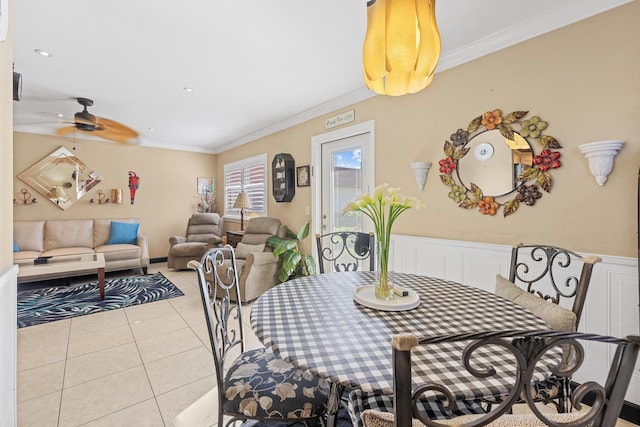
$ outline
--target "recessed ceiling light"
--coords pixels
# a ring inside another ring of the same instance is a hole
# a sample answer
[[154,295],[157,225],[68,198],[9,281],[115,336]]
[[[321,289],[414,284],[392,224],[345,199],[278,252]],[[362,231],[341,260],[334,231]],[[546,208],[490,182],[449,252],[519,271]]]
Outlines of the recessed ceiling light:
[[48,52],[41,49],[35,49],[34,52],[42,56],[47,57],[51,57],[52,55]]
[[57,117],[62,118],[65,116],[61,113],[59,113],[58,112]]
[[188,87],[184,87],[183,89],[184,91],[189,93],[193,92],[193,88]]
[[155,130],[155,128],[151,127],[149,127],[148,130],[152,132],[156,131]]

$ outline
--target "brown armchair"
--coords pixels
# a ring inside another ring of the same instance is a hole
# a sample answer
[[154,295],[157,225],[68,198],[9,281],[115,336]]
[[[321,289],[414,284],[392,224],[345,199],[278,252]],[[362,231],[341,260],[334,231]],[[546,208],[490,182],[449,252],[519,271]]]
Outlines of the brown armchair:
[[247,224],[245,232],[241,240],[235,248],[236,261],[239,280],[240,300],[243,302],[252,301],[274,286],[279,283],[276,273],[280,265],[279,259],[274,256],[271,248],[266,246],[266,239],[273,235],[284,237],[287,229],[278,219],[269,217],[254,217]]
[[191,260],[195,260],[199,261],[206,251],[211,248],[217,247],[222,242],[223,219],[216,213],[194,213],[189,220],[186,231],[185,236],[172,236],[169,240],[170,246],[167,261],[168,267],[179,270],[188,268],[187,264]]

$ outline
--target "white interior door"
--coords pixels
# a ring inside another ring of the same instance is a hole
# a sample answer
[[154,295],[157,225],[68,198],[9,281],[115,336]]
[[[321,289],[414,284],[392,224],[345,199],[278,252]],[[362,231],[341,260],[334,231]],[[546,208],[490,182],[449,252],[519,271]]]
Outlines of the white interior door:
[[314,174],[312,206],[313,212],[313,228],[315,233],[324,234],[329,232],[346,230],[361,231],[371,231],[370,221],[364,221],[361,214],[344,216],[341,213],[344,207],[358,195],[369,191],[373,188],[375,180],[374,133],[374,121],[370,121],[312,138],[312,162],[315,170],[320,172]]

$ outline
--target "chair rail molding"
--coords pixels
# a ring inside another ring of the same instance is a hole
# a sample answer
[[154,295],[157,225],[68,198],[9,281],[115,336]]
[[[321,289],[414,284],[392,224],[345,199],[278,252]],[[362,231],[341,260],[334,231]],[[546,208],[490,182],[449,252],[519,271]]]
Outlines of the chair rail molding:
[[[392,239],[395,243],[395,260],[394,271],[431,276],[476,287],[494,293],[497,273],[508,277],[511,250],[512,246],[421,237],[405,235],[392,235]],[[594,255],[599,257],[603,260],[594,267],[589,290],[582,315],[580,331],[620,337],[633,334],[640,334],[639,316],[638,273],[638,259],[598,254],[579,253],[583,256]],[[597,372],[600,381],[605,381],[615,346],[609,346],[608,350],[602,346],[586,343],[587,358],[582,367],[574,376],[573,381],[581,382],[580,372]],[[635,369],[625,400],[640,406],[640,369]],[[593,379],[593,375],[585,377]],[[578,275],[580,270],[576,268]]]

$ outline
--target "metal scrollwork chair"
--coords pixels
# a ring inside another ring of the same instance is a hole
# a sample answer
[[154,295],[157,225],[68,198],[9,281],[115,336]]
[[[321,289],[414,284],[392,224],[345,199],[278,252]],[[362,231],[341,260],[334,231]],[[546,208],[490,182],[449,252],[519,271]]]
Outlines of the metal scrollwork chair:
[[[574,427],[585,426],[614,427],[621,411],[640,350],[640,336],[629,336],[624,339],[590,334],[545,330],[541,331],[513,331],[472,333],[455,336],[433,336],[422,338],[412,334],[399,334],[392,338],[394,389],[394,412],[388,412],[368,409],[362,413],[362,419],[365,427],[404,427],[456,425],[462,427],[472,427],[489,425],[493,427],[532,426],[550,426],[557,427],[567,425]],[[514,373],[514,385],[509,395],[489,413],[466,415],[455,417],[445,411],[439,414],[437,419],[418,410],[419,402],[425,398],[433,400],[439,398],[451,409],[457,400],[445,384],[412,384],[411,350],[417,346],[456,341],[470,341],[461,356],[466,369],[480,379],[490,380],[496,373],[490,365],[478,365],[473,362],[474,354],[487,346],[511,353],[517,366]],[[584,398],[589,394],[594,400],[583,412],[561,413],[542,412],[534,403],[534,398],[528,386],[532,378],[533,368],[547,352],[555,351],[555,347],[568,345],[575,349],[576,356],[568,370],[562,370],[559,365],[549,368],[557,373],[574,373],[580,366],[584,358],[584,349],[578,340],[584,340],[595,345],[613,344],[616,348],[604,386],[594,381],[585,382],[578,386],[573,394],[574,406],[579,409]],[[517,415],[508,413],[513,405],[521,396],[525,397],[531,412]]]
[[[295,367],[264,348],[245,350],[242,304],[239,298],[239,284],[234,250],[229,246],[208,250],[199,262],[193,260],[187,265],[196,271],[215,365],[218,395],[218,426],[228,425],[249,420],[284,422],[292,421],[305,423],[325,416],[330,386],[327,381]],[[223,416],[232,417],[223,425]]]
[[[602,260],[598,257],[592,256],[583,257],[577,253],[558,247],[546,245],[524,245],[520,243],[513,247],[508,281],[499,276],[496,287],[496,294],[502,296],[528,308],[548,323],[553,329],[572,332],[577,330],[586,299],[594,265]],[[570,378],[561,379],[554,376],[536,385],[535,400],[554,404],[559,412],[569,412]],[[570,357],[570,348],[565,357]]]
[[367,267],[369,271],[373,271],[375,266],[375,238],[373,233],[353,232],[334,232],[321,235],[316,233],[316,240],[318,256],[319,273],[325,273],[325,262],[331,266],[326,270],[339,272],[365,270]]

